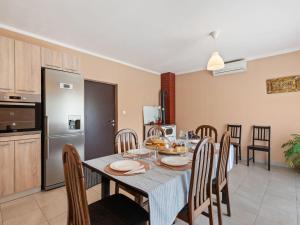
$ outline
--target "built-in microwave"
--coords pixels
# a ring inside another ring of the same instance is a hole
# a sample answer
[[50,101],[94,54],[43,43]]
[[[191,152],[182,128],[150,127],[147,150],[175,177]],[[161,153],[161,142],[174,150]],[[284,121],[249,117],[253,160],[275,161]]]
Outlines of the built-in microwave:
[[39,103],[12,102],[11,102],[0,102],[0,133],[20,132],[33,131],[37,131],[41,130],[41,104]]

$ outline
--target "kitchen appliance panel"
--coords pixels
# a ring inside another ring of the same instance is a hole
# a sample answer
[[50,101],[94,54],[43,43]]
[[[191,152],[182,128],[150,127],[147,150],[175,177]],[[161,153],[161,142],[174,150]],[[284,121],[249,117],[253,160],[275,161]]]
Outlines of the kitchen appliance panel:
[[46,127],[48,136],[62,135],[63,134],[81,132],[84,130],[84,80],[81,75],[56,70],[46,69],[45,72],[45,95],[44,99],[45,103],[45,114],[47,121]]
[[41,129],[41,108],[40,103],[27,103],[19,102],[21,103],[13,102],[0,102],[0,133],[20,132],[29,131],[36,131]]
[[71,144],[75,146],[82,160],[84,157],[84,141],[85,137],[83,132],[78,134],[57,136],[49,138],[45,140],[45,146],[44,148],[45,150],[44,154],[45,158],[44,173],[43,179],[44,177],[44,189],[48,190],[64,185],[64,177],[62,157],[62,149],[65,144]]

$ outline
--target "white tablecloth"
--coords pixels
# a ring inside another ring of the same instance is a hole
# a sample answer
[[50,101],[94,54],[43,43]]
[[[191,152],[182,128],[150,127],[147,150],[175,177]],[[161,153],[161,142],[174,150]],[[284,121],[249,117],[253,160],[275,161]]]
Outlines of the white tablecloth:
[[[86,161],[85,163],[102,173],[110,176],[119,181],[144,192],[148,195],[150,215],[150,225],[171,225],[182,208],[187,204],[191,172],[191,170],[181,171],[175,171],[159,167],[152,163],[152,169],[143,174],[132,176],[114,176],[107,174],[104,170],[105,166],[112,162],[122,159],[122,156],[118,154]],[[228,166],[228,170],[231,170],[234,164],[234,155],[233,146],[231,146]],[[214,165],[215,170],[216,170],[218,155],[216,154]],[[219,149],[217,145],[215,149]]]

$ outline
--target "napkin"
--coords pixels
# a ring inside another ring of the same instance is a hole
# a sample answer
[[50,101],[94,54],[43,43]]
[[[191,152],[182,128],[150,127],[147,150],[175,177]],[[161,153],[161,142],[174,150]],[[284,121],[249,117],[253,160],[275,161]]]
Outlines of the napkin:
[[125,173],[123,173],[127,175],[132,174],[145,173],[146,171],[144,167],[144,166],[137,169],[132,170]]

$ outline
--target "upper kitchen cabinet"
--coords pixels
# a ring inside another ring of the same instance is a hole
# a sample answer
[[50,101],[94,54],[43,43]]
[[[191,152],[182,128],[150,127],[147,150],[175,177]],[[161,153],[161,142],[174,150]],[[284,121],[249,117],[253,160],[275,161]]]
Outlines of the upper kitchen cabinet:
[[19,41],[15,41],[15,93],[37,94],[41,94],[41,70],[40,51],[40,47],[27,43]]
[[63,54],[63,70],[72,72],[79,73],[80,69],[80,65],[79,58],[76,56],[70,54],[64,53]]
[[42,48],[42,52],[41,56],[42,60],[42,66],[47,68],[51,68],[61,70],[67,71],[75,73],[80,73],[80,62],[78,57],[70,54],[57,51],[45,48]]
[[14,40],[12,39],[0,36],[0,92],[13,92],[14,90]]
[[42,66],[47,68],[62,69],[62,53],[60,52],[45,48],[42,48],[41,53],[42,62]]

